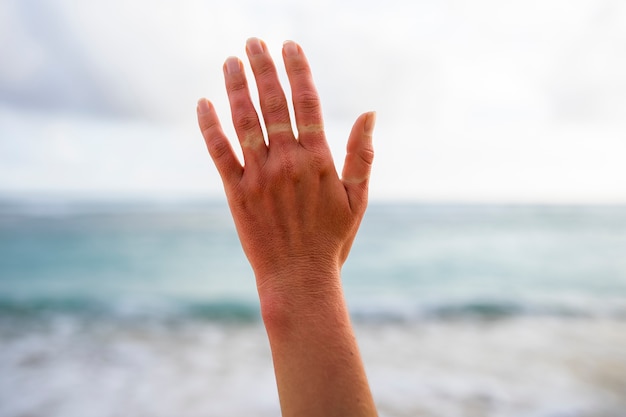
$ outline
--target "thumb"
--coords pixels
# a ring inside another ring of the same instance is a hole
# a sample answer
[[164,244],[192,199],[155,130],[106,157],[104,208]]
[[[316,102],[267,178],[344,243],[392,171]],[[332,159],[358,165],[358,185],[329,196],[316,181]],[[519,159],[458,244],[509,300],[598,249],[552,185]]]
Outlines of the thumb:
[[376,112],[369,112],[361,115],[354,124],[347,143],[347,153],[345,159],[342,175],[342,181],[347,192],[351,207],[354,209],[361,205],[366,203],[367,197],[368,180],[369,180],[374,154],[372,143],[372,133],[374,128],[376,116]]

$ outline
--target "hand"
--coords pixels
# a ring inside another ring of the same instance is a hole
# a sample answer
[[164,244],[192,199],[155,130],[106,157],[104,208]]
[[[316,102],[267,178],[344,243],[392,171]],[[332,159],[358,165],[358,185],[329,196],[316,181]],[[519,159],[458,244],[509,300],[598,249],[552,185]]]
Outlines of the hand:
[[241,146],[245,165],[239,162],[221,127],[213,105],[205,99],[200,100],[197,108],[199,124],[209,152],[223,181],[228,201],[242,245],[255,273],[263,318],[270,342],[283,416],[375,416],[376,412],[354,336],[340,282],[340,269],[347,257],[367,204],[368,183],[373,156],[371,139],[375,113],[362,114],[356,121],[349,137],[342,178],[337,174],[324,133],[321,108],[308,63],[300,47],[290,40],[283,45],[283,57],[292,92],[297,138],[293,132],[286,99],[272,61],[263,42],[254,38],[248,40],[246,49],[256,81],[267,139],[265,140],[257,112],[251,100],[242,64],[236,57],[228,58],[224,65],[224,73],[234,126]]
[[240,163],[222,130],[213,105],[203,98],[198,102],[198,121],[209,152],[221,176],[242,245],[255,273],[259,290],[268,286],[273,290],[301,284],[310,287],[311,283],[285,282],[280,280],[286,275],[293,277],[312,269],[326,271],[339,269],[346,259],[367,205],[368,182],[373,156],[371,137],[375,118],[375,113],[362,114],[356,121],[349,137],[342,179],[338,177],[325,136],[320,102],[306,57],[299,45],[288,40],[283,47],[283,57],[291,89],[298,136],[293,132],[286,99],[280,84],[274,64],[263,41],[253,38],[248,40],[246,50],[257,83],[261,109],[268,137],[266,142],[256,110],[251,100],[242,64],[235,56],[228,58],[223,68],[234,126],[242,149],[245,165]]

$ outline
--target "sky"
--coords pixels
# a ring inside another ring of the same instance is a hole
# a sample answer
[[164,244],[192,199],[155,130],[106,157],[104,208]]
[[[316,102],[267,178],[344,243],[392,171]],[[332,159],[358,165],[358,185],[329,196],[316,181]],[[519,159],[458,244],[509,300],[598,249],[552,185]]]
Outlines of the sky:
[[253,35],[264,39],[278,62],[283,40],[295,39],[307,53],[322,101],[328,137],[339,172],[350,127],[359,114],[374,109],[378,115],[374,141],[376,155],[371,182],[371,199],[437,202],[576,204],[626,204],[626,2],[619,0],[497,0],[343,1],[231,0],[227,1],[99,0],[1,0],[0,5],[0,195],[57,195],[89,197],[223,198],[221,182],[205,148],[196,124],[195,108],[198,97],[211,98],[231,139],[236,143],[222,79],[222,62],[230,55],[244,56],[245,40]]

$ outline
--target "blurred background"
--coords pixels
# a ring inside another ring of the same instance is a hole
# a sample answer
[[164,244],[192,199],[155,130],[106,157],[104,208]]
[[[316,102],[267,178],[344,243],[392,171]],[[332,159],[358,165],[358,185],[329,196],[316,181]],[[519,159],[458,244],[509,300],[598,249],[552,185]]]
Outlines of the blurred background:
[[252,273],[239,246],[218,177],[196,126],[196,99],[205,96],[215,103],[226,131],[234,139],[220,67],[227,56],[245,57],[245,40],[253,35],[265,40],[285,80],[280,59],[283,40],[296,39],[307,53],[322,100],[329,141],[340,171],[349,129],[360,112],[378,111],[370,207],[343,275],[346,291],[381,416],[622,416],[626,405],[626,176],[626,4],[617,0],[494,1],[285,1],[79,1],[3,0],[0,4],[0,416],[200,416],[279,415],[279,409],[267,341],[260,321]]

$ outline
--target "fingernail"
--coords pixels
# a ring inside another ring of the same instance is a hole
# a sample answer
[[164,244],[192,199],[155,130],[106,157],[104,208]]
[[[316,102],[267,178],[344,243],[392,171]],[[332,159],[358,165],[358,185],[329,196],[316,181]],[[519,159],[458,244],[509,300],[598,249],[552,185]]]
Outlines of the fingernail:
[[372,135],[374,128],[376,120],[376,112],[371,112],[367,113],[366,118],[364,124],[364,133],[368,135]]
[[232,74],[239,73],[241,70],[239,59],[235,57],[230,57],[226,60],[225,64],[226,70],[228,74]]
[[284,51],[286,56],[290,57],[297,56],[299,53],[299,48],[297,44],[295,42],[291,41],[285,41],[283,45]]
[[201,98],[198,102],[197,107],[199,115],[200,114],[205,114],[209,112],[210,110],[210,106],[208,100],[204,98]]
[[265,49],[261,40],[257,38],[252,38],[248,39],[246,44],[248,52],[252,56],[261,54],[265,52]]

